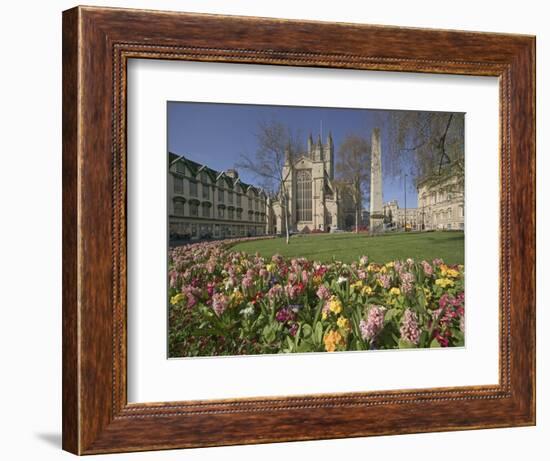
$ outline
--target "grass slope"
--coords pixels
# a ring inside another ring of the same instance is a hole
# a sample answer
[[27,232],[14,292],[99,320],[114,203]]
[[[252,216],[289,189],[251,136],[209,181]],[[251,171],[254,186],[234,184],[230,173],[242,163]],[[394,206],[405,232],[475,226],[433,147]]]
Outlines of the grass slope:
[[349,262],[356,260],[363,255],[368,255],[370,262],[384,263],[393,260],[403,260],[407,258],[418,260],[424,259],[430,261],[436,258],[441,258],[448,264],[464,264],[464,232],[448,232],[436,232],[397,234],[388,234],[374,237],[367,234],[346,233],[299,235],[291,237],[290,244],[286,245],[284,238],[279,238],[241,243],[234,246],[235,251],[242,251],[252,254],[259,252],[262,256],[269,257],[277,253],[287,257],[304,257],[311,260],[329,262],[333,259]]

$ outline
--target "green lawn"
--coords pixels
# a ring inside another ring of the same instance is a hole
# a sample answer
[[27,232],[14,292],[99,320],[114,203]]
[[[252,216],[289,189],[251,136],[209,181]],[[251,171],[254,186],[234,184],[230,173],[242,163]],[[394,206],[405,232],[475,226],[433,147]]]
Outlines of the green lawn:
[[278,238],[240,243],[234,246],[235,251],[243,251],[252,254],[259,252],[262,256],[269,257],[276,253],[289,257],[303,257],[313,260],[328,262],[334,258],[346,262],[356,260],[363,255],[368,255],[370,262],[386,263],[391,260],[403,260],[410,257],[416,260],[426,260],[430,261],[439,257],[449,264],[464,264],[464,232],[447,232],[435,232],[400,234],[389,234],[378,236],[370,236],[366,234],[343,233],[327,234],[296,235],[292,237],[288,246],[283,238]]

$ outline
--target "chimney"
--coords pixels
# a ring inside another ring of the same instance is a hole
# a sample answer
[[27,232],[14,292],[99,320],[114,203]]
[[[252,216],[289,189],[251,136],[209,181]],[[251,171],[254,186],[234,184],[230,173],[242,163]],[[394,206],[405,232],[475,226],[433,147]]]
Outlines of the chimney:
[[228,169],[225,174],[229,177],[235,180],[239,178],[239,175],[236,169]]

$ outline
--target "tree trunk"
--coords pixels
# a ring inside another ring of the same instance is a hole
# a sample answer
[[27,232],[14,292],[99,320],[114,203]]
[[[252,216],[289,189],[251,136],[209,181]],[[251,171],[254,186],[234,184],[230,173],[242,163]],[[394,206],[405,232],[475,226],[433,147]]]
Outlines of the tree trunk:
[[356,207],[355,220],[355,233],[357,234],[359,231],[359,209],[360,208]]
[[290,243],[289,222],[289,218],[288,201],[286,191],[286,189],[283,184],[282,191],[283,200],[284,208],[284,214],[285,228],[286,240],[286,244]]
[[285,209],[285,218],[286,240],[286,242],[287,246],[290,242],[290,236],[288,224],[289,223],[288,208],[287,206]]

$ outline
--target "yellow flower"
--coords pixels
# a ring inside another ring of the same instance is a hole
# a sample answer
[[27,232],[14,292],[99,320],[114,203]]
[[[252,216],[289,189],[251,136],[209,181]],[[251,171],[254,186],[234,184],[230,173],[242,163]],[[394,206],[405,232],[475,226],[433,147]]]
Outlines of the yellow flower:
[[457,270],[453,269],[448,269],[447,272],[447,276],[453,278],[455,278],[459,276],[459,272]]
[[338,327],[339,327],[345,331],[349,331],[351,329],[349,320],[346,318],[342,316],[341,316],[337,319],[337,323]]
[[343,307],[341,302],[336,296],[332,296],[329,302],[329,310],[334,313],[338,314],[342,311]]
[[175,305],[182,301],[184,299],[184,295],[181,293],[179,293],[171,297],[170,302],[173,305]]
[[373,289],[369,286],[366,286],[362,288],[362,294],[365,295],[369,296],[370,295],[373,293]]
[[344,341],[342,335],[337,331],[331,330],[325,334],[323,339],[326,352],[334,352],[338,346],[344,346]]
[[387,268],[388,267],[384,266],[380,268],[379,272],[381,273],[385,273],[387,272]]
[[387,268],[392,268],[394,267],[394,263],[395,262],[391,261],[385,264],[386,269]]
[[350,285],[350,288],[353,290],[357,289],[360,291],[364,284],[362,280],[359,280]]
[[237,305],[241,304],[244,301],[244,297],[242,293],[237,289],[235,289],[231,296],[231,300],[232,304]]
[[266,270],[270,272],[273,272],[275,269],[275,265],[271,263],[266,265]]
[[447,278],[440,278],[435,281],[435,285],[445,288],[449,286],[451,287],[454,286],[454,282],[451,280]]
[[394,287],[390,289],[389,292],[392,295],[399,296],[401,293],[399,288],[398,287]]
[[317,286],[321,284],[322,282],[322,277],[318,275],[315,275],[312,280],[313,280],[314,287],[315,286]]
[[460,272],[454,269],[450,268],[446,265],[442,263],[439,267],[441,271],[441,276],[444,277],[448,277],[455,278],[459,276]]
[[326,320],[326,319],[328,315],[326,311],[324,309],[322,312],[322,320]]
[[372,272],[377,272],[381,269],[380,268],[377,264],[375,264],[372,263],[367,266],[367,271]]
[[428,288],[424,287],[423,289],[426,300],[429,301],[431,299],[432,295],[431,291]]

